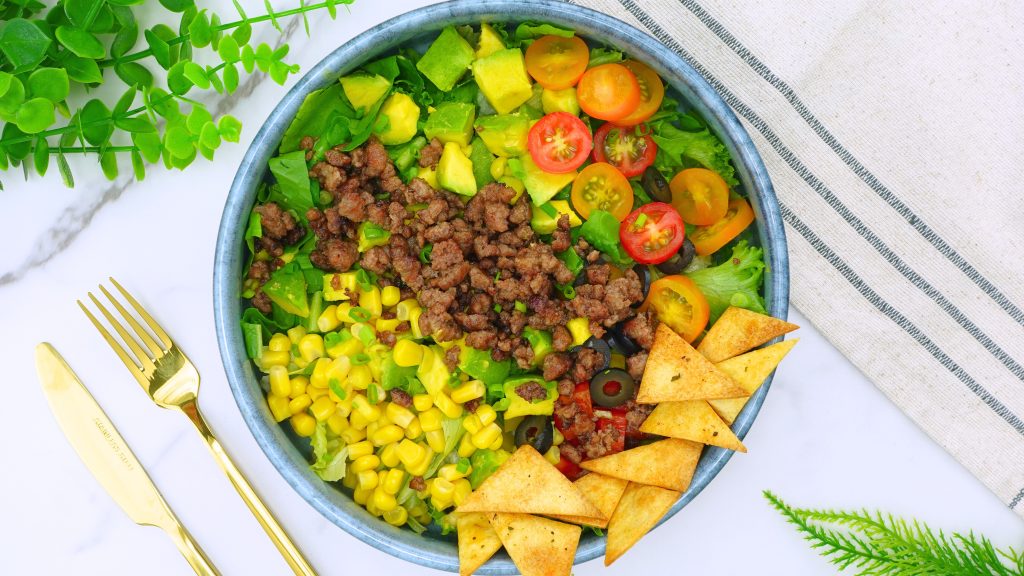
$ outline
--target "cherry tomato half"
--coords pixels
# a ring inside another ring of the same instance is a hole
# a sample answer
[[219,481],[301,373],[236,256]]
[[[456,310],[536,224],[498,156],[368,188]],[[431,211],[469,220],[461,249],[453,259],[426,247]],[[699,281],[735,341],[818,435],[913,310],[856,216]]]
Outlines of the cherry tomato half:
[[671,328],[688,342],[692,342],[702,333],[708,322],[710,311],[708,302],[697,286],[690,278],[680,275],[664,276],[652,284],[648,296],[640,310],[653,309],[659,320]]
[[527,71],[536,81],[544,87],[553,90],[560,90],[574,86],[586,70],[589,60],[589,51],[585,42],[577,36],[567,38],[549,35],[537,39],[528,47],[525,56]]
[[625,250],[633,259],[642,264],[658,264],[667,260],[677,253],[684,241],[685,229],[683,222],[678,213],[671,205],[660,202],[653,202],[642,206],[631,213],[620,224],[620,240]]
[[638,81],[641,94],[641,99],[636,109],[627,116],[616,122],[623,126],[631,126],[645,121],[658,111],[664,98],[665,90],[664,85],[657,73],[641,62],[631,60],[627,60],[621,63],[634,74]]
[[580,118],[566,112],[553,112],[540,119],[530,130],[528,137],[528,148],[534,163],[544,171],[552,173],[565,173],[573,171],[585,162],[592,149],[593,142],[590,131]]
[[591,117],[608,121],[616,121],[626,117],[635,111],[641,99],[640,87],[636,77],[630,70],[621,64],[611,63],[593,67],[586,71],[580,79],[577,88],[577,96],[581,109]]
[[628,178],[641,175],[645,169],[654,163],[657,152],[657,146],[649,134],[650,130],[644,125],[633,127],[620,127],[609,122],[604,124],[595,132],[593,156],[596,162],[607,162],[613,165]]
[[611,164],[605,163],[593,163],[583,169],[574,181],[571,196],[572,205],[582,218],[588,219],[593,210],[603,210],[612,214],[617,220],[622,221],[630,212],[633,202],[633,190],[625,176]]
[[721,248],[738,235],[754,221],[754,214],[750,205],[745,199],[737,198],[729,202],[727,211],[723,218],[708,226],[699,226],[692,231],[690,238],[694,245],[696,254],[704,256],[712,254]]
[[729,186],[716,172],[703,168],[691,168],[680,171],[670,182],[672,204],[679,212],[686,223],[703,226],[710,225],[725,217],[729,200]]

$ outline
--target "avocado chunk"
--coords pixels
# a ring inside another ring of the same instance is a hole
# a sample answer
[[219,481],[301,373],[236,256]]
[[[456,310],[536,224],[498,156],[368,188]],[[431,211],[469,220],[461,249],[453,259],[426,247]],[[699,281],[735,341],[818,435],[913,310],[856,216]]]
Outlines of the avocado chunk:
[[459,368],[464,372],[488,385],[496,385],[504,382],[511,368],[511,358],[500,362],[492,359],[489,351],[479,350],[466,345],[461,345],[460,352]]
[[459,145],[453,142],[445,143],[442,154],[437,166],[437,181],[442,188],[465,196],[474,196],[477,191],[477,185],[474,174],[472,162]]
[[573,209],[569,206],[569,202],[564,200],[552,200],[533,209],[531,217],[531,227],[539,234],[552,234],[557,227],[557,222],[564,213],[569,216],[570,227],[580,226],[583,222]]
[[475,56],[478,59],[486,57],[498,51],[506,48],[501,38],[491,25],[484,23],[481,26],[480,36]]
[[527,340],[533,350],[534,356],[533,360],[534,366],[540,366],[547,355],[553,351],[553,341],[552,334],[545,330],[540,330],[527,327],[522,330],[522,337]]
[[391,82],[381,76],[364,72],[359,72],[339,79],[346,97],[357,112],[365,113],[385,95],[391,89]]
[[523,53],[519,48],[500,50],[473,62],[472,67],[475,80],[488,101],[499,114],[509,113],[531,98],[533,93],[530,79],[527,73]]
[[541,100],[544,114],[548,114],[559,111],[567,112],[578,116],[581,110],[578,101],[575,86],[561,90],[550,90],[546,88],[543,90]]
[[475,116],[475,106],[472,104],[456,102],[446,102],[438,105],[436,109],[429,115],[423,129],[425,136],[429,139],[436,138],[443,143],[453,142],[463,146],[468,145],[471,141]]
[[420,109],[409,95],[396,92],[387,98],[381,108],[379,114],[388,119],[388,128],[379,134],[380,141],[386,145],[394,145],[403,144],[409,141],[416,135]]
[[440,187],[437,180],[436,167],[419,167],[415,177],[419,178],[428,183],[431,187],[436,189]]
[[510,159],[508,163],[512,175],[521,180],[530,196],[533,204],[539,206],[550,200],[560,191],[574,181],[577,175],[576,171],[561,174],[549,173],[542,170],[534,163],[530,155],[526,154],[520,158]]
[[469,157],[473,164],[473,169],[474,175],[478,188],[495,181],[495,177],[491,174],[491,166],[494,160],[494,157],[481,139],[479,137],[472,139]]
[[531,120],[521,113],[482,116],[476,121],[475,129],[477,133],[493,154],[504,157],[519,156],[527,153],[527,139],[531,124]]
[[[547,381],[537,375],[526,375],[512,378],[506,381],[503,385],[505,396],[509,401],[508,407],[503,415],[506,420],[521,416],[534,415],[549,415],[553,413],[555,399],[558,395],[556,383]],[[519,395],[516,389],[533,382],[543,387],[546,393],[545,397],[530,401]]]
[[474,59],[475,53],[473,48],[458,32],[454,26],[447,26],[416,64],[417,69],[433,83],[441,91],[450,91],[461,78]]

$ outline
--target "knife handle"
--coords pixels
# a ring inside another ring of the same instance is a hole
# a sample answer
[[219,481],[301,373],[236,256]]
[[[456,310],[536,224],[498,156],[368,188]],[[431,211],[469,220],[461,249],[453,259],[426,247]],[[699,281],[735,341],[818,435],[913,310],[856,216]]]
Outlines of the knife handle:
[[198,544],[180,522],[175,521],[170,525],[164,528],[182,554],[198,576],[220,576],[220,574],[212,564]]

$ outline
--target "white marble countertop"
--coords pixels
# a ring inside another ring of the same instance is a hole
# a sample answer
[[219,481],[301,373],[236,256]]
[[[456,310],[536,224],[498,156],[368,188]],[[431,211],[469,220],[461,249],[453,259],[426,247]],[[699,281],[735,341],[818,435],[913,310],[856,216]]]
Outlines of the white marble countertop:
[[[284,91],[261,77],[244,83],[237,97],[209,103],[244,120],[242,144],[223,146],[214,163],[199,161],[184,173],[154,168],[144,182],[105,182],[89,158],[78,171],[78,189],[65,190],[55,171],[24,183],[16,170],[6,174],[0,198],[0,301],[4,306],[0,345],[6,362],[0,491],[0,565],[4,574],[116,574],[181,575],[191,572],[161,531],[134,526],[92,478],[56,427],[35,377],[32,348],[39,341],[50,341],[62,352],[122,432],[172,506],[224,574],[287,574],[286,567],[184,418],[153,406],[77,309],[75,302],[112,274],[149,306],[205,375],[201,401],[213,429],[322,575],[439,573],[400,561],[360,542],[326,520],[289,488],[252,439],[225,382],[213,328],[211,285],[214,242],[225,195],[247,143]],[[828,574],[835,573],[760,496],[768,488],[795,504],[811,507],[876,508],[929,521],[936,529],[984,532],[999,547],[1024,543],[1024,523],[922,433],[794,310],[789,319],[802,325],[799,344],[780,369],[761,413],[746,440],[750,453],[737,455],[695,501],[606,570],[598,560],[577,567],[575,574]],[[307,69],[344,40],[378,22],[429,1],[359,1],[333,23],[322,14],[311,18],[314,38],[307,40],[293,22],[290,60]],[[270,41],[274,30],[264,26],[257,32]],[[228,15],[230,3],[215,2]]]

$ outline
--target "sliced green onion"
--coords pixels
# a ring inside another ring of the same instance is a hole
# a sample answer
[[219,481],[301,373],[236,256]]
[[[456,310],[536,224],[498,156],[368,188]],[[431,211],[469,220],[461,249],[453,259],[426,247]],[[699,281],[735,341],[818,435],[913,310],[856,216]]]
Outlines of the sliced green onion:
[[633,230],[636,231],[641,230],[645,225],[647,223],[648,217],[646,213],[640,213],[635,221],[633,225]]
[[377,384],[373,383],[368,387],[367,392],[367,399],[372,406],[380,402],[380,392]]
[[330,390],[341,400],[346,399],[347,393],[342,386],[339,380],[335,378],[331,378],[328,383]]
[[549,202],[540,205],[538,208],[548,216],[552,218],[557,218],[559,213],[557,209]]
[[493,307],[493,309],[495,313],[499,313],[501,312],[503,308],[502,307],[499,303],[495,303]]
[[326,348],[332,348],[337,345],[342,343],[344,341],[341,335],[337,332],[327,332],[323,337],[324,344]]
[[457,472],[464,474],[469,471],[470,463],[469,459],[465,457],[461,457],[458,461],[456,468]]
[[515,300],[514,306],[515,310],[525,314],[527,312],[527,308],[526,304],[522,302],[517,300],[516,302]]
[[575,290],[573,286],[569,284],[561,284],[556,286],[562,294],[564,298],[570,300],[575,298],[576,294]]
[[358,322],[365,322],[369,321],[372,316],[369,310],[358,306],[349,309],[349,316]]
[[419,253],[419,259],[422,263],[426,264],[430,263],[430,257],[432,252],[433,244],[427,244]]
[[368,364],[371,359],[369,355],[364,352],[360,352],[350,357],[351,364],[356,366]]

